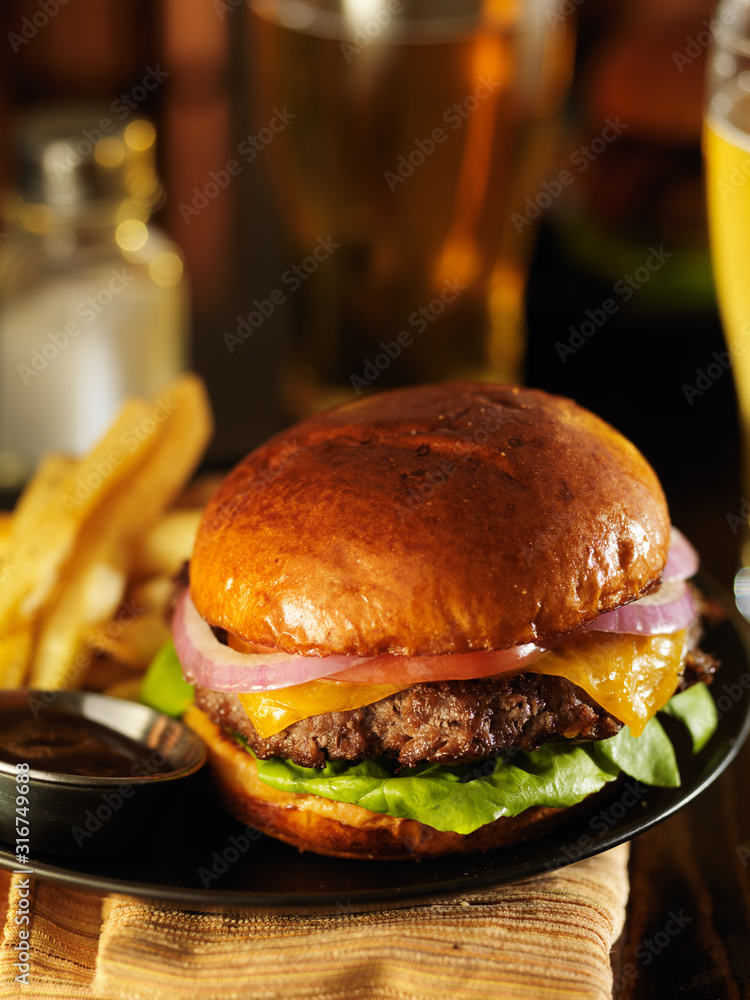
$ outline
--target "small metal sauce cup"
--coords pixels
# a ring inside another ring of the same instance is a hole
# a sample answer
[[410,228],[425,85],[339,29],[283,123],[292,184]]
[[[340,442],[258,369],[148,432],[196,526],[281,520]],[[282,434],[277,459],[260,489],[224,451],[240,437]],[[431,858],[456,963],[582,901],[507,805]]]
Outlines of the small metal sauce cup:
[[[183,724],[144,705],[91,692],[15,690],[0,692],[0,710],[28,709],[30,718],[42,718],[45,708],[96,722],[135,741],[144,751],[129,776],[103,777],[57,773],[33,767],[20,772],[16,764],[0,760],[0,839],[15,849],[26,841],[31,851],[83,856],[121,853],[136,848],[144,833],[161,818],[171,796],[180,786],[178,781],[196,773],[206,761],[206,750],[201,740]],[[18,789],[26,787],[21,775],[28,775],[27,808]]]

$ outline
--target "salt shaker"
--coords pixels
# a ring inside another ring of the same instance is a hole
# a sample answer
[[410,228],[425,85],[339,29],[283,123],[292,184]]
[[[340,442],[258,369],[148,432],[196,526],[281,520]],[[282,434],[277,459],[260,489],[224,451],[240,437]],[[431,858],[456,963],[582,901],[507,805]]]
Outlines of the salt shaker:
[[15,142],[19,173],[16,191],[8,197],[4,213],[9,232],[0,245],[0,487],[15,488],[24,481],[43,452],[51,450],[77,453],[89,448],[108,426],[125,398],[131,395],[151,396],[188,364],[188,296],[181,252],[149,219],[163,197],[154,162],[156,133],[153,124],[141,115],[119,121],[88,107],[34,111],[21,122]]

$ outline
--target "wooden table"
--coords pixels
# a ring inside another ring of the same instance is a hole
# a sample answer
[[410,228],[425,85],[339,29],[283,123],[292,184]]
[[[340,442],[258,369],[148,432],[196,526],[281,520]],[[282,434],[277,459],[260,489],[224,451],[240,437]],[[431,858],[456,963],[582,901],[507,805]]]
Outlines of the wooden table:
[[671,1000],[735,1000],[750,997],[750,797],[747,790],[750,771],[750,744],[745,744],[738,757],[716,783],[687,808],[634,841],[631,858],[631,890],[626,929],[614,956],[615,996],[619,1000]]

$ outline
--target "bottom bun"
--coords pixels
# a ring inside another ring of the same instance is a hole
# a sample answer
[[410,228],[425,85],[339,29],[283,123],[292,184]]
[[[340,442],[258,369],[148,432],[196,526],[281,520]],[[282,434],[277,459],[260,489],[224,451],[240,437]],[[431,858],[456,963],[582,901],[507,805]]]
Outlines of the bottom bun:
[[260,780],[254,758],[227,735],[200,710],[192,705],[182,720],[202,738],[207,747],[210,767],[228,811],[243,823],[304,850],[331,856],[389,860],[434,858],[439,856],[489,850],[537,838],[562,822],[574,810],[545,807],[530,808],[517,816],[500,818],[467,835],[440,831],[414,820],[397,818],[369,811],[358,805],[338,802],[313,795],[289,793],[274,789]]

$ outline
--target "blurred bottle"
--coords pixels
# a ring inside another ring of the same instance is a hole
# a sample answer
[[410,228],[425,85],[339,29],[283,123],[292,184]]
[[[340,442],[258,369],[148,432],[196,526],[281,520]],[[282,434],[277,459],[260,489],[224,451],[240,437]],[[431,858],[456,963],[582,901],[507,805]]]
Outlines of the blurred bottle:
[[181,252],[149,219],[162,194],[154,163],[156,133],[152,123],[141,116],[118,122],[92,108],[58,108],[33,112],[23,119],[17,133],[18,184],[4,209],[10,232],[0,246],[0,487],[11,488],[23,482],[44,450],[82,451],[104,432],[127,395],[152,395],[187,363],[188,299]]

